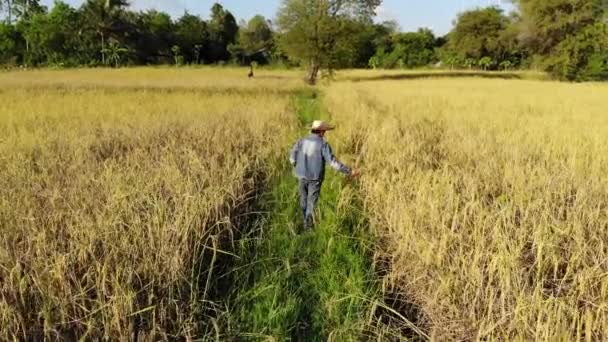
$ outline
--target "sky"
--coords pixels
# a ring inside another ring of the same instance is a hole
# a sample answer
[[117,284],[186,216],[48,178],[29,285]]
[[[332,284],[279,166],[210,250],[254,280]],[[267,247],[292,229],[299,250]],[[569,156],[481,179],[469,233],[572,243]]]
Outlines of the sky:
[[[442,35],[449,32],[458,13],[464,10],[491,5],[499,5],[507,11],[511,10],[512,6],[508,4],[508,0],[384,0],[382,5],[378,10],[378,21],[390,20],[396,20],[403,31],[413,31],[423,27],[430,28],[437,34]],[[131,0],[132,8],[136,10],[141,10],[153,8],[164,11],[175,17],[182,15],[186,10],[190,13],[207,17],[211,6],[217,0]],[[238,20],[250,18],[257,14],[261,14],[268,18],[273,19],[281,1],[277,0],[219,0],[218,2],[235,15]],[[63,0],[74,6],[80,6],[85,0]],[[42,0],[42,3],[48,6],[52,5],[53,0]]]

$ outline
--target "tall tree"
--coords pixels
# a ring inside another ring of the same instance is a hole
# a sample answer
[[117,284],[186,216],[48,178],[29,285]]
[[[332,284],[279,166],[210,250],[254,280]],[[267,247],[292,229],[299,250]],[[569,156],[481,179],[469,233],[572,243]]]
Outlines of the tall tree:
[[175,25],[168,14],[154,10],[151,10],[130,15],[131,25],[135,27],[134,33],[130,38],[130,47],[133,51],[133,55],[137,57],[137,62],[146,64],[153,63],[167,63],[171,61],[171,47],[176,44]]
[[594,24],[603,19],[606,12],[606,7],[608,3],[604,0],[553,0],[549,1],[545,0],[516,0],[523,17],[522,36],[534,51],[545,55],[551,54],[552,50],[569,36],[576,34],[589,26]]
[[194,62],[199,65],[203,59],[212,59],[208,54],[203,54],[209,49],[205,49],[209,46],[209,35],[207,23],[197,16],[186,13],[179,19],[175,25],[176,46],[179,46],[180,50],[187,62]]
[[608,11],[608,2],[604,0],[516,0],[523,18],[521,36],[527,47],[543,59],[545,69],[557,77],[570,80],[580,80],[592,61],[597,66],[599,60],[604,60],[603,65],[608,59],[605,49],[606,33],[606,15]]
[[28,52],[25,57],[27,63],[35,64],[61,64],[76,65],[81,62],[78,57],[78,51],[80,44],[77,33],[79,18],[76,10],[64,2],[58,1],[49,13],[35,13],[26,21],[21,21],[19,27],[26,41],[30,42],[31,48]]
[[94,29],[99,36],[101,41],[101,48],[102,64],[106,64],[105,53],[106,48],[105,44],[107,39],[113,34],[118,34],[119,30],[120,16],[125,7],[126,7],[130,4],[127,0],[87,0],[82,9],[85,14],[88,24],[93,26]]
[[375,13],[375,9],[381,4],[381,0],[283,0],[278,15],[278,23],[281,35],[280,43],[283,49],[290,57],[309,67],[306,79],[308,83],[315,84],[320,69],[325,68],[331,70],[337,67],[342,57],[349,57],[356,52],[355,46],[357,42],[353,39],[356,35],[356,25],[351,25],[356,21],[363,21],[371,23],[371,19]]
[[[13,0],[13,10],[15,17],[22,21],[29,21],[33,15],[42,13],[46,12],[46,8],[40,5],[40,0]],[[30,46],[30,42],[26,37],[25,41],[26,45],[26,54],[29,54]]]
[[449,33],[448,40],[448,48],[456,54],[462,60],[472,59],[478,61],[485,57],[490,57],[496,65],[502,62],[503,50],[501,39],[503,33],[509,26],[510,22],[508,17],[504,15],[502,10],[496,7],[485,8],[467,11],[459,15],[454,29]]
[[254,61],[260,63],[264,63],[268,62],[268,57],[274,45],[274,34],[271,28],[270,22],[260,15],[256,15],[245,25],[244,25],[239,29],[238,44],[231,47],[231,52],[239,58],[243,63]]
[[236,42],[239,28],[235,17],[228,11],[223,8],[219,3],[215,3],[211,9],[211,18],[208,24],[209,38],[209,49],[210,59],[217,61],[227,61],[230,57],[228,46]]

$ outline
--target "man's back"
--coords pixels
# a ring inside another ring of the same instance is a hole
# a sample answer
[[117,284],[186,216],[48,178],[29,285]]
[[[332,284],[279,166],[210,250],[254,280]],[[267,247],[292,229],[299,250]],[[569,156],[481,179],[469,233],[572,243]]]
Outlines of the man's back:
[[322,137],[317,134],[312,134],[296,142],[291,152],[290,160],[295,169],[296,176],[300,179],[318,181],[323,181],[325,173],[325,163],[329,163],[336,170],[345,174],[350,174],[351,170],[336,159],[333,154],[331,147]]
[[314,211],[320,197],[321,190],[325,171],[325,163],[329,163],[331,167],[342,173],[352,176],[356,176],[358,172],[352,170],[337,160],[334,156],[331,147],[324,139],[325,132],[334,129],[334,127],[322,121],[315,121],[311,127],[312,134],[296,142],[291,150],[290,157],[290,162],[295,169],[295,173],[299,180],[300,205],[304,216],[304,224],[306,228],[310,228],[313,224]]

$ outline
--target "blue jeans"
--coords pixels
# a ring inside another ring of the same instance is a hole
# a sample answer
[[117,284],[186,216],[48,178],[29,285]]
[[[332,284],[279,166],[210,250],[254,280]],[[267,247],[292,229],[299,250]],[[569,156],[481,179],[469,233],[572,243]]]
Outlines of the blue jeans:
[[303,179],[300,179],[299,189],[300,199],[300,206],[303,212],[304,218],[304,224],[306,228],[311,228],[314,223],[314,212],[320,197],[320,194],[322,182],[320,181],[311,181]]

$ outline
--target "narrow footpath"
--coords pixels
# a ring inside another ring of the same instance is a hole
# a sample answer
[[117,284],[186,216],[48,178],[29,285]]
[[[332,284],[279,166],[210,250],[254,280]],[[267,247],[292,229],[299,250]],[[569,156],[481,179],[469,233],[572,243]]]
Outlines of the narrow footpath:
[[[373,313],[376,303],[382,302],[380,289],[369,254],[372,247],[369,243],[367,224],[357,197],[356,185],[338,175],[332,170],[328,170],[319,205],[320,223],[311,231],[303,231],[300,210],[298,204],[297,183],[288,164],[286,155],[284,170],[270,189],[260,198],[262,210],[269,213],[260,218],[249,235],[241,238],[237,253],[240,257],[232,271],[231,278],[237,283],[232,285],[229,308],[231,334],[239,340],[348,341],[365,339],[374,320]],[[306,134],[305,125],[320,117],[324,117],[318,93],[311,91],[303,91],[294,97],[294,105],[301,123],[301,134]]]

